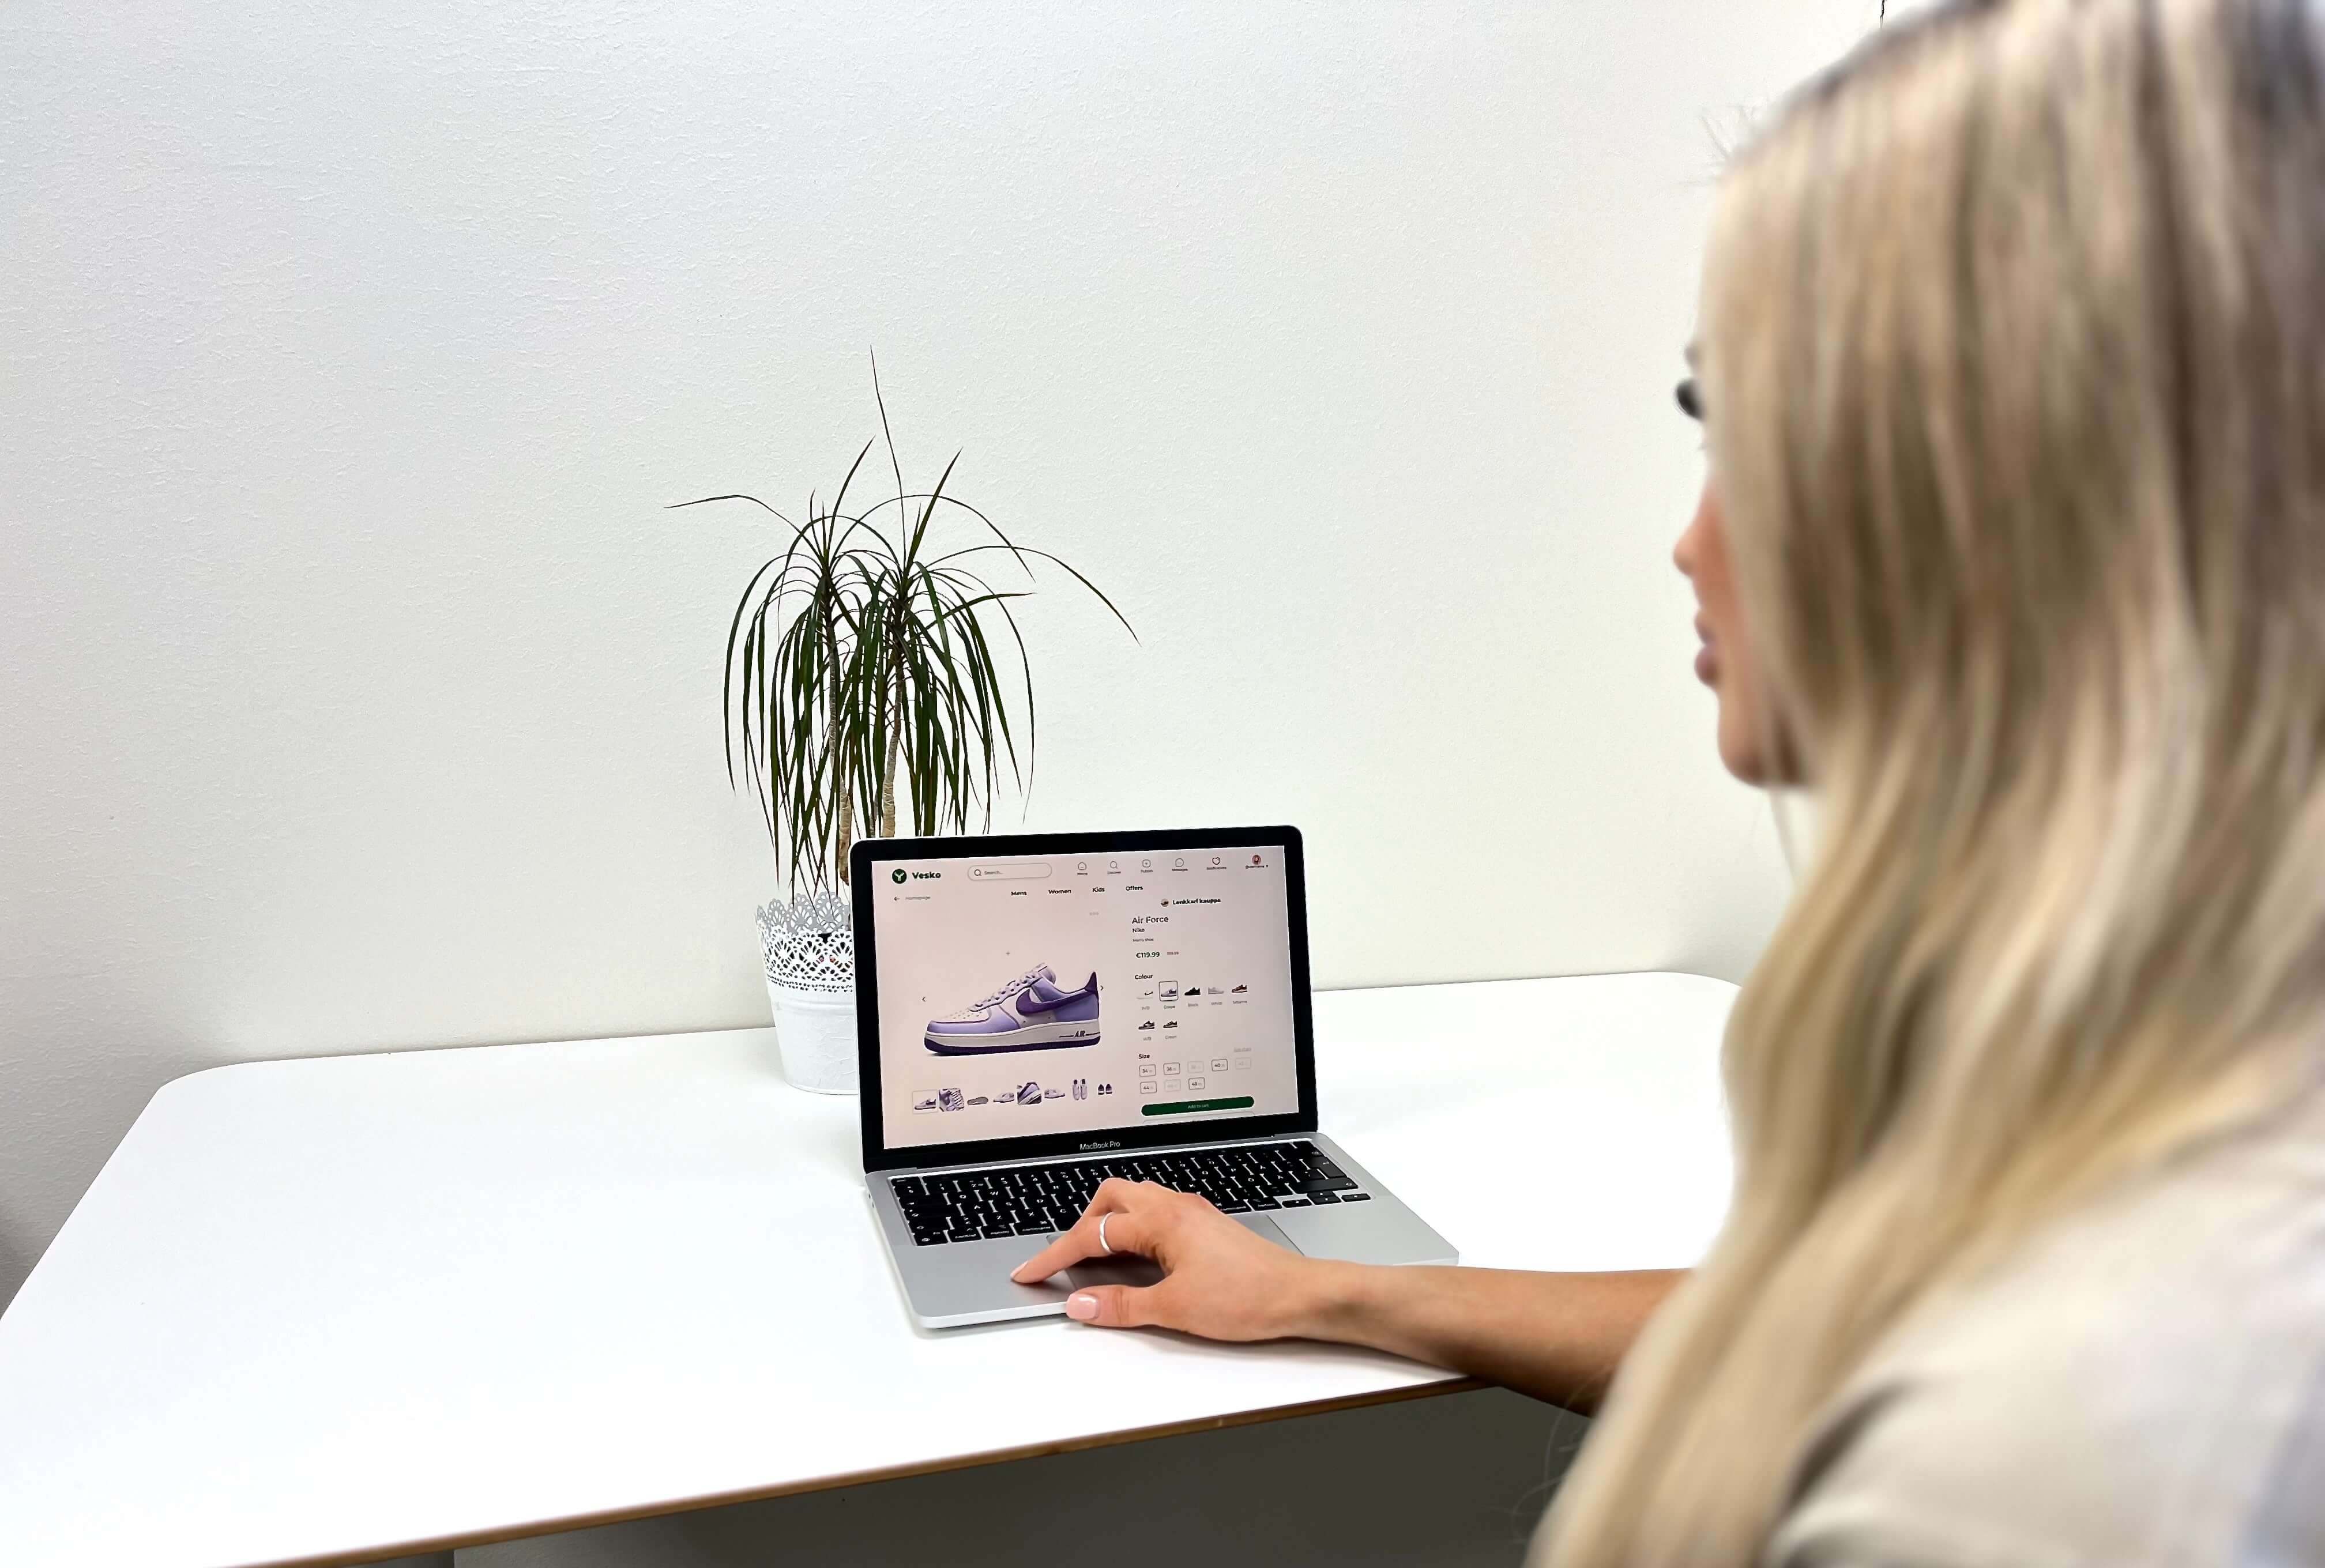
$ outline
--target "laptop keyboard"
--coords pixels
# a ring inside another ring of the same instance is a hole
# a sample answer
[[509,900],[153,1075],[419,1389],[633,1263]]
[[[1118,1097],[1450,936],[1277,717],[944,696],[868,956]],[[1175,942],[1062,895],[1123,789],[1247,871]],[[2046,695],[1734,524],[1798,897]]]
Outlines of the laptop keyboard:
[[1110,1176],[1148,1181],[1205,1196],[1224,1213],[1239,1213],[1366,1201],[1371,1198],[1311,1140],[1300,1140],[1139,1156],[892,1178],[892,1189],[917,1245],[1046,1234],[1069,1229],[1080,1219],[1100,1182]]

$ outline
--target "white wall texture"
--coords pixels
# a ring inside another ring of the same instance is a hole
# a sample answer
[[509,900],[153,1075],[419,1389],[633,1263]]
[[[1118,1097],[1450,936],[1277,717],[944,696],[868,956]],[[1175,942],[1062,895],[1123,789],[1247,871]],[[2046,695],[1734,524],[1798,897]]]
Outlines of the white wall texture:
[[552,4],[16,3],[0,13],[0,1302],[7,1298],[155,1086],[233,1058],[764,1023],[750,915],[772,878],[750,807],[729,795],[719,761],[718,677],[726,613],[772,537],[758,516],[662,506],[728,488],[792,504],[835,476],[873,427],[865,350],[876,344],[907,462],[926,475],[959,447],[960,492],[1114,592],[1143,641],[1067,593],[1029,607],[1043,724],[1033,797],[1001,821],[1033,829],[1292,819],[1311,835],[1316,974],[1326,986],[1666,966],[1737,975],[1760,944],[1786,883],[1765,806],[1718,772],[1671,545],[1700,477],[1695,438],[1672,409],[1720,128],[1870,26],[1876,0],[1538,0],[1533,4]]

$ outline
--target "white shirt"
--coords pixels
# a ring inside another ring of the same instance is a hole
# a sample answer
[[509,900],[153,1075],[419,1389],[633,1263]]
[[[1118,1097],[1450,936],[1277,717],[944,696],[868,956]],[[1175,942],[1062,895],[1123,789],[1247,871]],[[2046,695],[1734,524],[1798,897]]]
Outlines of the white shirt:
[[1967,1568],[1971,1565],[2325,1564],[2325,1095],[2312,1095],[2263,1127],[2204,1148],[2040,1231],[1995,1273],[1933,1297],[1902,1321],[1821,1417],[1764,1562],[1770,1568]]

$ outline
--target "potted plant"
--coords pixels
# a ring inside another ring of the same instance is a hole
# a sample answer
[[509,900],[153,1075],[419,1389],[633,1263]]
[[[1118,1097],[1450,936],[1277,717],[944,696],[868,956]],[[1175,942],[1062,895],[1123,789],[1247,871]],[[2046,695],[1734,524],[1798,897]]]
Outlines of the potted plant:
[[[895,835],[901,819],[915,835],[987,830],[1004,774],[1020,790],[1031,780],[1036,717],[1030,661],[1009,602],[1029,595],[1037,560],[1064,570],[1131,631],[1124,615],[1084,575],[1050,553],[1014,543],[983,512],[947,492],[959,453],[925,493],[907,489],[874,364],[878,426],[827,501],[811,493],[801,522],[749,494],[707,496],[678,506],[737,502],[757,506],[783,525],[783,549],[754,572],[732,615],[724,665],[723,724],[729,784],[752,789],[774,852],[778,879],[787,894],[757,910],[764,964],[785,1075],[800,1088],[842,1094],[857,1090],[854,959],[848,889],[849,847],[857,837]],[[895,493],[855,512],[848,498],[873,448],[885,443]],[[985,573],[993,565],[1022,570],[1028,586],[995,588]]]

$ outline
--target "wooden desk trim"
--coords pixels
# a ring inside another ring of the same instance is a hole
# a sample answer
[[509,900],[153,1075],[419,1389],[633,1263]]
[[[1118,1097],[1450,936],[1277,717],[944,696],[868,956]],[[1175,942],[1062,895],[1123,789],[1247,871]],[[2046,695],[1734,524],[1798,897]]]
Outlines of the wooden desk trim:
[[1450,1375],[1441,1380],[1369,1394],[1335,1397],[977,1453],[923,1462],[873,1469],[770,1487],[740,1489],[648,1505],[605,1510],[365,1549],[358,1554],[332,1554],[270,1560],[249,1568],[347,1568],[718,1508],[1143,1442],[1487,1389],[1496,1386],[1478,1379]]

